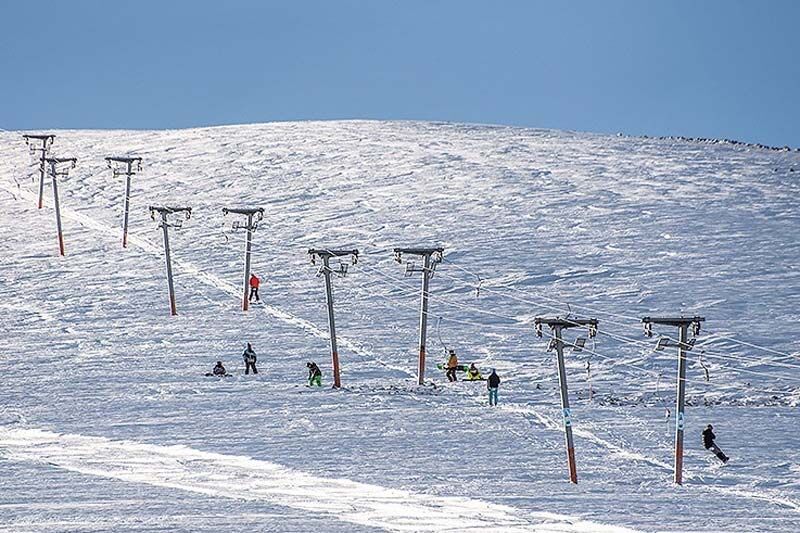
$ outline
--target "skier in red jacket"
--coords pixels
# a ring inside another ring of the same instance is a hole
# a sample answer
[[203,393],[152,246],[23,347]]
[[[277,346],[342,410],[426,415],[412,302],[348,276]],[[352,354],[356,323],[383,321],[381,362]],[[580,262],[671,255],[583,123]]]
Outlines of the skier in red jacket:
[[258,291],[260,283],[260,279],[252,272],[249,280],[250,292],[249,296],[249,300],[251,303],[255,297],[256,302],[260,302]]

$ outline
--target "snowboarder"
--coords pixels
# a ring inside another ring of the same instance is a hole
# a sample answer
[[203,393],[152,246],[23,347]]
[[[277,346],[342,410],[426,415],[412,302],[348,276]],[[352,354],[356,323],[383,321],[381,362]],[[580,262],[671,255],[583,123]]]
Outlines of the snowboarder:
[[307,362],[308,374],[308,386],[310,387],[315,385],[321,388],[321,381],[322,373],[320,369],[316,363],[312,362]]
[[252,302],[255,297],[256,302],[260,302],[260,300],[258,291],[260,283],[260,279],[252,272],[249,280],[250,292],[248,301]]
[[498,401],[498,390],[500,382],[500,379],[495,370],[496,369],[492,369],[487,381],[487,386],[489,398],[489,406],[496,406]]
[[702,433],[704,447],[712,451],[723,463],[727,463],[729,459],[722,451],[714,442],[716,437],[713,431],[713,427],[710,423]]
[[467,371],[466,376],[466,380],[474,381],[477,380],[484,380],[479,370],[476,366],[475,363],[471,363]]
[[256,366],[257,359],[256,354],[252,347],[250,343],[247,343],[247,347],[243,353],[243,358],[246,366],[245,370],[245,374],[249,374],[251,367],[254,375],[258,373]]
[[458,359],[454,350],[450,349],[449,352],[449,356],[448,361],[446,367],[447,368],[446,375],[449,381],[453,382],[457,381],[456,371],[458,367]]

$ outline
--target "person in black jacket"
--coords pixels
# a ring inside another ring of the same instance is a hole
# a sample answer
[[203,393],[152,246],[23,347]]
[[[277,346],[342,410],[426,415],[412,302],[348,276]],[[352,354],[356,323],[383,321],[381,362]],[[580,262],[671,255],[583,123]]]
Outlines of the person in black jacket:
[[500,382],[500,379],[495,370],[493,368],[487,380],[487,384],[489,399],[489,406],[496,406],[498,397],[498,390]]
[[227,373],[221,361],[217,361],[216,365],[215,366],[212,371],[213,376],[223,376],[227,375]]
[[727,463],[729,459],[722,451],[714,442],[716,437],[713,431],[713,426],[709,424],[702,433],[704,447],[712,451],[723,463]]
[[223,365],[221,361],[217,361],[212,371],[205,374],[206,377],[224,377],[229,375]]
[[245,370],[245,374],[249,374],[251,368],[254,374],[258,374],[258,369],[257,371],[256,364],[257,358],[255,352],[252,347],[250,343],[247,343],[247,347],[243,353],[243,358],[246,366]]

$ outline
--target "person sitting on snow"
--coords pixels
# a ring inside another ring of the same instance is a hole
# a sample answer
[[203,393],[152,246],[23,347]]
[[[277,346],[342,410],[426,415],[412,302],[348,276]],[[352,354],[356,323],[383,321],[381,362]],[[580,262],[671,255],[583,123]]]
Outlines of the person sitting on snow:
[[212,371],[213,376],[223,376],[227,375],[227,373],[221,361],[217,361],[215,366]]
[[473,362],[468,369],[466,375],[466,380],[474,381],[475,380],[481,380],[483,379],[478,368],[476,366]]

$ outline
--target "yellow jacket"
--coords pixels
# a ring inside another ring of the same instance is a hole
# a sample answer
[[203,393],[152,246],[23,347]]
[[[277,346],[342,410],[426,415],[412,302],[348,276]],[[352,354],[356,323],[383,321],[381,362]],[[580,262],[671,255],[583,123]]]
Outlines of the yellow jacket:
[[458,365],[458,359],[456,355],[452,354],[449,358],[447,364],[447,368],[450,369],[456,368]]

